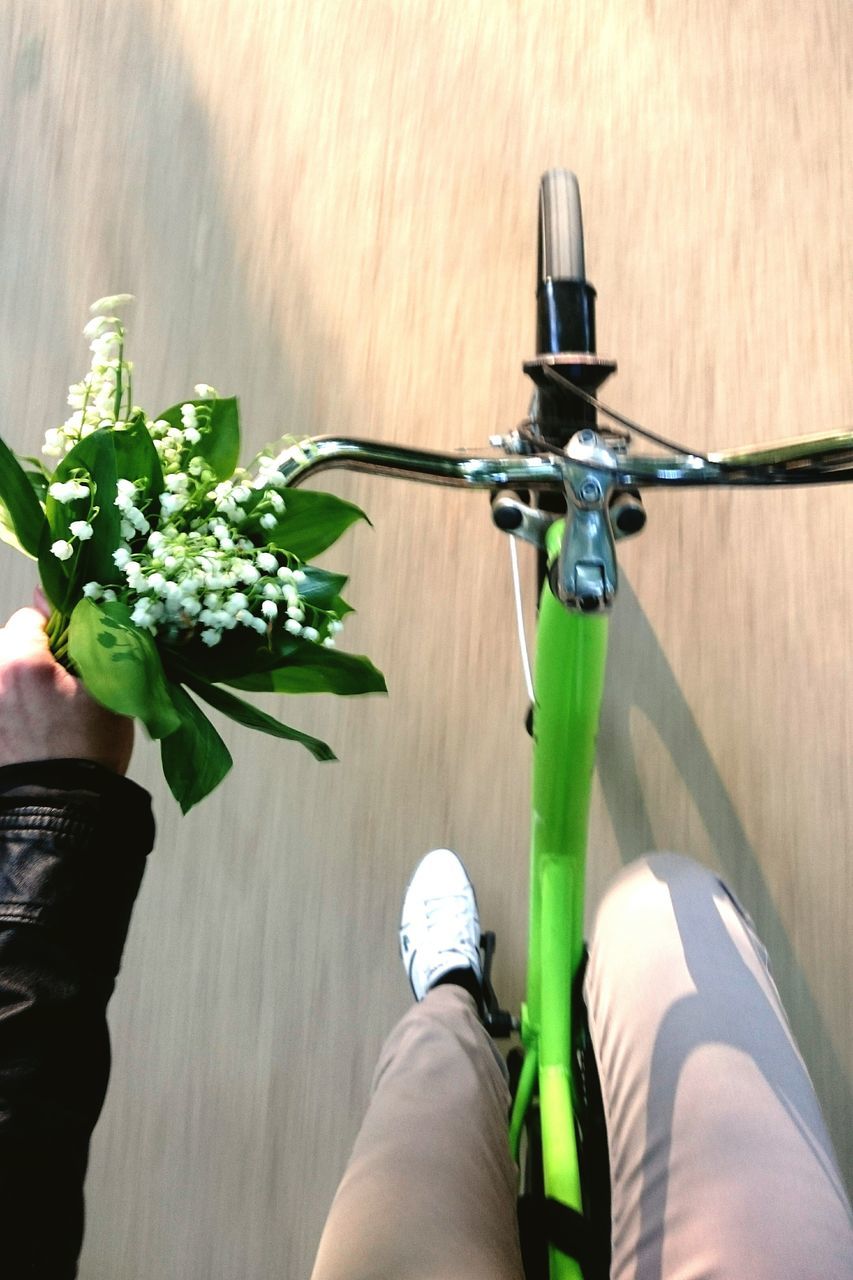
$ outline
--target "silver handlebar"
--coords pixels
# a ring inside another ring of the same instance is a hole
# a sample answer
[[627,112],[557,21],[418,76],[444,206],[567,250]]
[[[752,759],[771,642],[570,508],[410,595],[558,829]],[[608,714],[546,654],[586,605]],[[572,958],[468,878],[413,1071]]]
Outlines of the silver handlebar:
[[[551,565],[549,581],[554,593],[568,609],[596,613],[610,609],[618,589],[615,540],[621,532],[612,519],[613,505],[625,491],[654,486],[748,486],[823,483],[853,479],[853,432],[787,439],[755,449],[723,451],[706,455],[630,456],[624,440],[588,429],[576,433],[563,451],[548,448],[529,434],[515,433],[501,440],[506,452],[489,458],[467,451],[450,454],[354,438],[329,436],[306,438],[282,452],[274,461],[290,487],[316,473],[333,467],[389,475],[436,484],[492,491],[557,491],[565,497],[567,512],[559,559]],[[493,515],[498,526],[541,547],[554,516],[531,507],[514,495],[504,494],[493,504]]]
[[502,443],[514,452],[488,457],[469,451],[447,453],[356,438],[331,436],[309,437],[283,451],[275,461],[289,485],[299,485],[308,475],[335,467],[437,484],[488,490],[514,489],[563,490],[571,464],[602,474],[614,487],[691,486],[735,486],[824,483],[853,479],[853,431],[827,435],[803,436],[749,449],[726,450],[705,455],[632,456],[620,450],[582,442],[583,433],[572,438],[565,451],[519,452],[521,439],[508,436]]

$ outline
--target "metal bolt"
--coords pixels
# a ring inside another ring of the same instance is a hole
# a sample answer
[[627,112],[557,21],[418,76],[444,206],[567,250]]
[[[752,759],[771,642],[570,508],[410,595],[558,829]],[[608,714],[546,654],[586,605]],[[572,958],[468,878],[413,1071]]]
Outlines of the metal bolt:
[[583,481],[578,491],[578,495],[581,501],[589,503],[593,503],[601,499],[602,495],[602,489],[598,480],[590,476]]
[[489,437],[489,446],[496,448],[501,448],[504,444],[504,437],[496,434]]

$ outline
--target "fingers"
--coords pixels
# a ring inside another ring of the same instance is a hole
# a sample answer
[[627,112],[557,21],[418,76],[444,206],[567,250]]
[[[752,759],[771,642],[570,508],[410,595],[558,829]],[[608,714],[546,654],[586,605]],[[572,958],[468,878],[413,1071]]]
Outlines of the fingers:
[[25,607],[12,614],[5,626],[0,631],[0,643],[5,654],[48,650],[48,641],[45,631],[45,615],[34,608]]

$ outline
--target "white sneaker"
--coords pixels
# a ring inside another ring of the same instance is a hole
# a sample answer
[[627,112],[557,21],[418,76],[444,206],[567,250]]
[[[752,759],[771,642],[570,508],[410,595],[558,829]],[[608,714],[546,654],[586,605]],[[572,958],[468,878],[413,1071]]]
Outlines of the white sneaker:
[[399,937],[402,961],[416,999],[420,1001],[439,978],[454,969],[471,968],[479,981],[483,978],[479,948],[480,936],[479,916],[474,890],[462,863],[455,853],[447,849],[438,849],[429,853],[421,860],[410,882],[404,899]]

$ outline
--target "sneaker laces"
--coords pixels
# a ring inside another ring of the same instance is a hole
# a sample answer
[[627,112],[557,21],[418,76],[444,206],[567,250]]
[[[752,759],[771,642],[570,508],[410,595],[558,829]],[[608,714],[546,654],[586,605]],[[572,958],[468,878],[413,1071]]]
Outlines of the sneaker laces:
[[471,900],[467,893],[461,892],[456,894],[439,896],[425,901],[426,930],[429,936],[431,948],[458,953],[467,956],[471,947],[476,958],[475,968],[479,971],[478,937],[475,941],[470,941],[472,912]]

